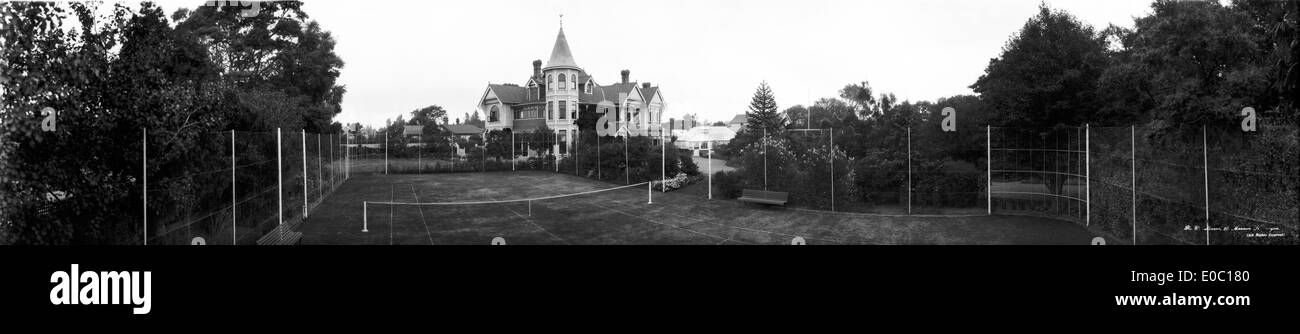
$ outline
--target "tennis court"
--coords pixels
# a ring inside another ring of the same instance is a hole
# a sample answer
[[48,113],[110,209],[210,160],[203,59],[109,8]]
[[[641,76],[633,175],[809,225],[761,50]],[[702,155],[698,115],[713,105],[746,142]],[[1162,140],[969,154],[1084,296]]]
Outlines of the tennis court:
[[1076,224],[1043,218],[1012,216],[896,216],[840,213],[756,206],[728,200],[708,200],[698,191],[650,192],[646,184],[620,185],[568,175],[539,171],[354,176],[323,202],[300,227],[306,244],[447,245],[451,244],[484,245],[499,237],[509,244],[750,244],[789,245],[796,236],[811,244],[1087,244],[1094,235]]

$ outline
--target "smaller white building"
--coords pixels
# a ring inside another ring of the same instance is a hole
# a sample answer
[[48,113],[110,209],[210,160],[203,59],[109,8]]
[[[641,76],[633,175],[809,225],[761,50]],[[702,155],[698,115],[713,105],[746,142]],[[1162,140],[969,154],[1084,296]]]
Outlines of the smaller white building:
[[727,143],[736,136],[736,132],[727,127],[721,126],[697,126],[686,131],[685,134],[678,136],[675,144],[678,148],[695,150],[698,156],[701,151],[709,148],[708,143],[713,141],[714,145]]

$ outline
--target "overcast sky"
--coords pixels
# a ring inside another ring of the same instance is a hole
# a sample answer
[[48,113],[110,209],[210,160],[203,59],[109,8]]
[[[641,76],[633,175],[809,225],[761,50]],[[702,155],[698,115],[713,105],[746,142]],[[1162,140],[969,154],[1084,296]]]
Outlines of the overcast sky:
[[[383,1],[308,1],[303,10],[337,38],[337,52],[346,63],[339,82],[348,88],[337,122],[377,124],[426,105],[441,105],[456,119],[472,111],[488,83],[525,83],[534,59],[548,60],[563,14],[564,28],[576,62],[602,84],[616,83],[621,69],[630,69],[632,80],[660,85],[667,104],[665,119],[691,113],[711,121],[725,120],[744,112],[757,85],[764,80],[771,84],[781,109],[834,95],[846,84],[868,80],[877,94],[891,92],[907,100],[934,100],[941,97],[973,93],[968,87],[981,75],[988,62],[1037,9],[1039,0],[894,0],[886,1],[842,0],[755,1],[723,0],[665,0],[659,1],[581,0],[447,1],[391,0]],[[1111,23],[1131,27],[1134,17],[1150,12],[1149,0],[1048,0],[1049,6],[1068,11],[1099,30]],[[189,0],[166,7],[187,6]]]

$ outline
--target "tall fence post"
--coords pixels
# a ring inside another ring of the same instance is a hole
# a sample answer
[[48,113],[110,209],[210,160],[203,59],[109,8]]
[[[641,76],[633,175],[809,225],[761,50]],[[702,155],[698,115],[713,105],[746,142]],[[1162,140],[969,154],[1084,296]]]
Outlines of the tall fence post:
[[148,164],[147,159],[147,147],[148,143],[147,138],[147,128],[144,128],[142,132],[142,208],[143,228],[142,233],[143,237],[143,245],[147,245],[149,233],[148,232],[148,225],[147,186],[147,168]]
[[707,142],[708,146],[708,199],[713,199],[712,192],[712,179],[713,175],[712,166],[713,162],[712,160],[713,142],[711,139]]
[[907,210],[908,214],[912,214],[912,161],[911,140],[911,136],[910,125],[907,129]]
[[277,212],[278,218],[278,226],[283,226],[283,168],[282,133],[281,128],[277,128],[277,174],[278,180],[277,184],[278,192],[278,208]]
[[580,140],[581,134],[580,129],[574,129],[573,132],[573,142],[574,142],[570,151],[574,159],[575,167],[575,176],[580,176],[580,171],[579,156],[577,153],[580,148]]
[[1137,224],[1136,217],[1136,159],[1135,142],[1135,126],[1130,126],[1131,162],[1131,210],[1132,232],[1132,244],[1137,246],[1136,225]]
[[1085,225],[1090,227],[1091,209],[1091,197],[1090,168],[1090,125],[1086,123],[1084,128],[1085,136],[1085,167],[1085,190],[1086,194],[1085,201]]
[[302,159],[303,183],[303,218],[305,219],[308,215],[308,177],[307,173],[305,129],[301,133],[301,139],[302,147],[301,145]]
[[318,145],[317,155],[318,159],[318,195],[323,201],[323,190],[324,186],[323,181],[323,175],[324,171],[323,164],[323,155],[321,141],[321,134],[316,134]]
[[345,180],[350,178],[350,152],[351,134],[345,134],[344,147],[345,155],[343,161],[343,167],[345,174]]
[[368,203],[364,201],[363,202],[363,228],[362,232],[365,233],[369,232],[368,231]]
[[987,214],[990,215],[992,210],[991,204],[992,200],[991,193],[992,182],[991,173],[991,126],[986,125],[986,202]]
[[625,184],[630,184],[630,166],[628,154],[628,140],[629,134],[625,133],[623,135],[624,143],[625,155],[625,163],[624,167],[625,173]]
[[659,130],[660,135],[661,147],[661,192],[666,192],[666,185],[665,187],[666,179],[666,141],[661,127]]
[[384,136],[385,141],[384,142],[384,155],[385,153],[384,160],[385,164],[384,165],[384,170],[386,176],[388,173],[388,150],[389,146],[388,139],[389,135],[388,135],[387,131],[385,131]]
[[597,131],[596,138],[597,144],[596,149],[598,161],[596,167],[598,175],[598,179],[603,179],[602,171],[603,169],[602,161],[600,156],[601,150],[600,139],[602,135]]
[[236,165],[235,132],[234,129],[230,130],[231,138],[231,194],[232,206],[231,210],[232,226],[232,245],[237,245],[237,237],[236,233],[237,225],[237,195],[236,188],[237,182],[236,173],[237,163]]
[[336,175],[337,173],[337,167],[335,164],[335,152],[337,148],[335,136],[333,133],[329,137],[329,147],[331,147],[330,153],[331,167],[331,190],[337,183]]
[[1210,245],[1210,235],[1209,231],[1210,227],[1210,208],[1208,186],[1208,151],[1207,138],[1208,136],[1206,127],[1204,124],[1202,128],[1203,160],[1203,169],[1204,191],[1205,220],[1206,226],[1205,228],[1206,232],[1206,245]]
[[834,162],[835,154],[836,150],[834,149],[833,132],[834,134],[833,128],[828,130],[831,133],[829,134],[830,140],[830,176],[830,203],[831,211],[834,212],[835,211],[834,200],[835,196],[834,183]]

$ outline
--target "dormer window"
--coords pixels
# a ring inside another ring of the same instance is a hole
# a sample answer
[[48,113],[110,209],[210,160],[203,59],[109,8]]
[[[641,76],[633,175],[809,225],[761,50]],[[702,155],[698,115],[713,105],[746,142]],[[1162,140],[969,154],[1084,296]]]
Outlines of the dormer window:
[[588,82],[585,86],[585,93],[588,94],[592,94],[592,86],[593,86],[591,82]]
[[532,99],[539,99],[540,97],[540,92],[538,91],[538,87],[536,83],[537,82],[531,81],[529,82],[528,91],[530,95],[529,98]]

